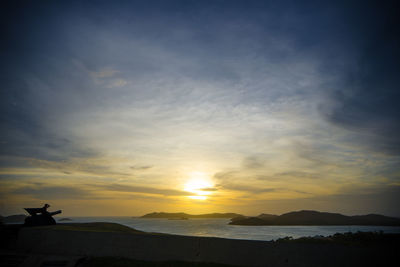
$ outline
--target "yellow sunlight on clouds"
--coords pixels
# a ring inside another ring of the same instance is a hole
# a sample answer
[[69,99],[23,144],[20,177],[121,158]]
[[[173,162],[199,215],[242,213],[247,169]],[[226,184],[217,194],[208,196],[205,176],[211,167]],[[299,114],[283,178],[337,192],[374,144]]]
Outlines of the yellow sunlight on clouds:
[[212,181],[208,175],[206,173],[202,172],[192,172],[189,176],[189,180],[185,183],[184,187],[184,191],[186,191],[195,194],[187,197],[196,200],[206,200],[208,195],[212,194],[212,192],[214,185]]

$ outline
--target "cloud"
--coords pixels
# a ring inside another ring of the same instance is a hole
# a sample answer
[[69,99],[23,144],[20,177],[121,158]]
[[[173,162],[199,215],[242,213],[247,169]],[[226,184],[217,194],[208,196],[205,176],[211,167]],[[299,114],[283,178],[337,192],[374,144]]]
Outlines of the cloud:
[[96,71],[91,71],[87,70],[90,74],[92,77],[97,78],[105,78],[112,77],[117,73],[119,72],[116,70],[106,70],[95,72]]
[[108,88],[121,87],[126,85],[129,83],[126,80],[122,79],[116,79],[109,81],[109,82],[107,86]]
[[60,186],[44,186],[23,186],[11,191],[10,193],[20,195],[28,195],[40,200],[51,199],[98,199],[98,197],[91,192],[87,190],[78,187]]
[[355,135],[347,142],[355,142],[376,151],[391,155],[400,156],[400,150],[400,110],[398,102],[400,98],[398,87],[400,83],[400,39],[398,29],[400,22],[397,13],[399,9],[397,3],[388,1],[384,4],[372,2],[363,7],[363,13],[368,15],[363,16],[359,15],[354,18],[353,25],[358,25],[359,33],[355,35],[357,51],[353,56],[352,60],[358,63],[340,74],[341,78],[335,85],[335,89],[329,96],[330,103],[320,107],[321,112],[330,123],[351,131]]
[[88,157],[84,158],[69,158],[68,160],[56,161],[44,160],[33,158],[24,158],[32,167],[41,168],[51,170],[56,170],[62,172],[66,174],[84,174],[114,177],[120,177],[129,176],[128,167],[121,169],[122,168],[117,168],[112,164],[116,161],[123,162],[122,158],[120,159],[101,158],[101,157],[95,158]]
[[211,188],[201,188],[196,190],[205,191],[210,191],[210,192],[214,191],[218,191],[218,188],[213,187]]
[[48,185],[42,182],[37,182],[26,185],[10,187],[2,193],[31,196],[37,199],[45,200],[46,199],[94,199],[92,200],[101,199],[112,199],[127,198],[126,194],[116,195],[112,195],[104,194],[108,191],[110,192],[133,193],[130,198],[136,198],[140,196],[137,194],[147,194],[157,196],[171,197],[182,196],[188,196],[190,193],[178,190],[153,187],[143,186],[137,186],[125,184],[119,184],[115,183],[109,184],[85,184],[70,186]]
[[213,177],[217,180],[220,181],[224,181],[233,179],[238,173],[237,171],[223,171],[215,173]]
[[165,189],[152,187],[140,186],[136,186],[124,184],[118,184],[114,183],[112,184],[87,184],[87,186],[94,188],[110,191],[123,192],[136,193],[140,193],[153,194],[167,196],[187,196],[190,194],[187,192],[178,190],[170,189]]
[[147,165],[143,166],[131,166],[130,168],[134,170],[147,170],[152,168],[154,167],[150,165]]
[[217,184],[218,189],[221,190],[235,191],[242,192],[246,192],[256,194],[264,193],[268,193],[277,191],[277,189],[275,188],[267,188],[254,186],[250,186],[245,184],[241,184],[233,183],[225,182],[227,183],[223,183]]
[[281,178],[291,178],[310,179],[320,179],[324,176],[323,174],[309,171],[286,171],[288,172],[283,172],[274,174],[273,177],[258,177],[258,179],[263,180],[268,180],[272,178],[276,178],[274,179]]
[[[299,4],[285,1],[248,3],[236,1],[228,5],[223,1],[181,5],[176,1],[166,4],[139,4],[135,2],[113,5],[105,2],[95,9],[90,1],[78,5],[58,3],[15,5],[3,18],[5,33],[1,47],[0,76],[4,90],[0,91],[0,151],[2,167],[33,168],[29,178],[78,180],[83,179],[109,181],[113,184],[88,187],[106,191],[171,196],[185,195],[180,190],[171,190],[192,171],[206,169],[221,186],[211,190],[239,192],[264,193],[332,191],[343,184],[370,181],[398,182],[399,158],[399,127],[398,88],[399,50],[396,9],[379,3],[321,3],[314,1]],[[13,173],[11,178],[27,179],[26,171]]]
[[244,168],[253,169],[258,169],[264,167],[264,163],[261,159],[260,157],[252,156],[244,158],[243,162],[243,166]]

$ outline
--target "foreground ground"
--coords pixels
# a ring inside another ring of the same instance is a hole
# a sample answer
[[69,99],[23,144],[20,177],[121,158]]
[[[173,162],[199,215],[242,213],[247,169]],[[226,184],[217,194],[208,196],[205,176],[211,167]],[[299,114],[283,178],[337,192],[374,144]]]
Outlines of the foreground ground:
[[61,224],[54,226],[23,228],[18,225],[0,226],[1,241],[0,266],[48,266],[68,267],[73,266],[113,266],[117,267],[134,266],[270,266],[278,267],[283,266],[387,266],[396,261],[400,251],[400,234],[369,233],[339,234],[327,237],[302,238],[298,239],[285,238],[274,241],[262,241],[234,240],[218,238],[192,237],[140,232],[122,225],[111,223],[86,223],[84,224]]

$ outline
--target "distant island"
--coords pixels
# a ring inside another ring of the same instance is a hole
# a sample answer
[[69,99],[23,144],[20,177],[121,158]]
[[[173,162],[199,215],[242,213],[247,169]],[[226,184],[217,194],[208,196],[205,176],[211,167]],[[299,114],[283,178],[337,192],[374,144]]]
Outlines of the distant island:
[[309,210],[304,210],[300,211],[296,211],[283,214],[279,216],[270,214],[260,214],[259,216],[253,217],[239,216],[232,218],[229,224],[234,225],[247,225],[251,226],[272,225],[355,225],[378,226],[400,226],[400,218],[389,217],[381,215],[375,214],[348,216],[337,213],[322,212]]
[[24,223],[24,221],[27,216],[22,214],[20,214],[16,215],[4,216],[4,217],[0,215],[0,222],[5,223]]
[[63,218],[59,219],[59,221],[72,221],[72,219],[70,218]]
[[154,212],[152,213],[146,214],[140,217],[141,218],[155,218],[176,219],[181,219],[208,218],[226,218],[230,219],[241,216],[244,217],[243,215],[234,213],[215,213],[207,214],[193,215],[185,213],[174,213],[158,212]]

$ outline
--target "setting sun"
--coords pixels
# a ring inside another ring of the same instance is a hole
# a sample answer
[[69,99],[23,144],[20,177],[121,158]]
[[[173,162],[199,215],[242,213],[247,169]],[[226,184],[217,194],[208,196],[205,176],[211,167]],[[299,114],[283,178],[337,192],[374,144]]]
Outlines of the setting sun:
[[207,196],[202,196],[196,195],[198,196],[188,196],[188,198],[196,200],[206,200],[207,198]]
[[194,172],[190,174],[190,178],[189,179],[184,186],[184,190],[191,193],[196,194],[192,196],[189,196],[189,198],[197,200],[205,200],[207,199],[207,195],[210,195],[213,187],[214,186],[212,181],[209,176],[205,173],[201,172]]

